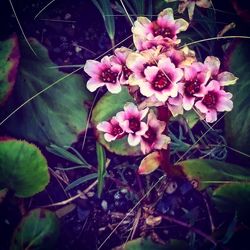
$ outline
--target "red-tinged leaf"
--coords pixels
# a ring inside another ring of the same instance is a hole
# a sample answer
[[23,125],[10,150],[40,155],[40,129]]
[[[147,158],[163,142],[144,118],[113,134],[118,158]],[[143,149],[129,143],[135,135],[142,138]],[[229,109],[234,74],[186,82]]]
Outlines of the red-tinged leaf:
[[9,39],[4,41],[0,41],[0,104],[4,103],[8,97],[11,93],[16,80],[18,66],[19,64],[20,55],[18,42],[17,37],[18,36],[14,35]]
[[151,173],[157,169],[160,165],[161,161],[161,156],[160,152],[156,151],[149,154],[142,160],[138,170],[138,173],[142,175],[146,175]]

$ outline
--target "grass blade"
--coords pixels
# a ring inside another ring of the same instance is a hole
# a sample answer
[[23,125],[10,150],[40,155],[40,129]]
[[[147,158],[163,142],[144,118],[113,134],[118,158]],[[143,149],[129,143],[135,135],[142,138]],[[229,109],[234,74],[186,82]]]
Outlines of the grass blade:
[[98,164],[98,197],[100,197],[103,189],[104,179],[106,172],[105,166],[106,162],[106,156],[105,151],[102,145],[97,142],[96,143],[96,149]]
[[68,191],[74,188],[79,185],[84,183],[90,180],[97,178],[98,174],[96,173],[91,173],[93,174],[89,174],[85,176],[81,177],[78,179],[69,184],[66,188],[65,191]]
[[89,166],[86,161],[83,161],[76,156],[65,149],[60,147],[56,145],[49,145],[51,146],[45,148],[49,151],[49,152],[54,154],[55,155],[64,159],[70,161],[79,165]]

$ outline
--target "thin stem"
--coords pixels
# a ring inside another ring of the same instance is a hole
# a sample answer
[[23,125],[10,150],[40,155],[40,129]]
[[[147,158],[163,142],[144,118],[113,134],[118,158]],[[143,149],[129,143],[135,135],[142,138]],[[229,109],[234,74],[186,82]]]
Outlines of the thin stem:
[[226,39],[240,38],[241,39],[250,39],[250,37],[248,36],[225,36],[223,37],[213,37],[199,40],[185,44],[179,47],[179,49],[183,48],[183,47],[192,45],[203,42],[215,40]]

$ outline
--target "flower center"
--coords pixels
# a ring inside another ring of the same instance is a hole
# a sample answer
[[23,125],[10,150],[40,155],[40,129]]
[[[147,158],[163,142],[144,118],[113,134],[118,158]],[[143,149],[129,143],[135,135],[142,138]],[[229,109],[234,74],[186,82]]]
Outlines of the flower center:
[[186,82],[185,85],[185,94],[190,97],[193,97],[194,94],[199,92],[200,90],[200,83],[196,80],[194,81]]
[[112,135],[115,136],[121,134],[123,132],[122,128],[118,125],[114,126],[113,125],[112,131]]
[[156,21],[154,22],[153,23],[153,35],[155,36],[159,36],[159,35],[163,37],[167,37],[172,38],[174,37],[173,33],[170,28],[164,27],[159,26]]
[[167,88],[171,83],[169,79],[166,74],[161,71],[158,71],[158,72],[153,82],[152,83],[153,86],[155,90],[160,91]]
[[143,136],[143,140],[150,145],[151,145],[155,142],[156,138],[156,132],[153,128],[149,127],[145,134],[145,136]]
[[140,126],[140,121],[136,118],[133,118],[129,119],[129,128],[134,132],[136,132],[140,130],[141,124]]
[[215,108],[216,104],[217,104],[217,100],[218,100],[217,96],[215,92],[209,91],[204,97],[202,101],[203,104],[207,107],[211,109]]
[[117,78],[118,74],[117,72],[113,72],[111,69],[108,69],[104,70],[101,74],[101,80],[104,82],[115,83],[117,82]]
[[132,73],[132,71],[125,65],[122,66],[123,75],[126,81],[127,80],[128,80],[129,77]]

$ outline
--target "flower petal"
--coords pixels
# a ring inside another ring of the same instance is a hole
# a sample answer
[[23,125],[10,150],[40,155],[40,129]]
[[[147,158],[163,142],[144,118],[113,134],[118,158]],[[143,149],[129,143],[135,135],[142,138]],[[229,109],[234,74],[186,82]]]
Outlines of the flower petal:
[[106,88],[107,86],[108,91],[114,94],[116,94],[120,92],[121,90],[122,89],[120,84],[118,83],[113,84],[115,83],[106,83]]
[[148,129],[148,125],[146,123],[142,122],[141,122],[140,126],[141,126],[140,130],[136,132],[136,135],[140,135],[140,136],[145,134]]
[[159,70],[158,67],[154,66],[150,66],[148,67],[144,70],[144,72],[145,76],[147,80],[147,81],[152,82],[153,82],[153,81],[155,78]]
[[133,134],[129,134],[128,137],[128,141],[129,145],[133,146],[137,146],[140,142],[141,140],[141,136]]
[[112,126],[109,122],[105,121],[102,122],[97,125],[97,128],[99,131],[111,133],[112,131]]
[[96,89],[105,85],[105,83],[103,82],[101,82],[93,78],[90,78],[87,82],[86,86],[89,91],[92,92],[96,91]]
[[238,78],[233,75],[232,73],[226,71],[221,73],[220,73],[217,78],[218,81],[220,82],[221,86],[226,86],[235,84],[238,79]]
[[208,110],[208,112],[206,114],[206,120],[208,123],[212,123],[216,121],[217,119],[217,114],[216,110]]
[[180,19],[176,19],[175,21],[176,29],[177,27],[176,33],[178,33],[182,31],[186,31],[189,25],[189,23],[185,20],[181,18]]
[[191,110],[194,104],[195,100],[195,99],[196,98],[192,97],[183,96],[183,108],[188,111],[189,110]]
[[210,70],[212,75],[217,75],[219,71],[220,65],[220,60],[216,57],[212,56],[208,56],[205,60],[204,64],[207,66],[208,66],[209,70]]
[[230,100],[224,97],[221,97],[219,101],[219,103],[217,103],[216,108],[219,112],[230,111],[233,109],[233,102]]
[[118,136],[114,136],[108,133],[105,133],[104,136],[105,140],[109,142],[114,141],[117,137]]
[[84,70],[89,76],[94,77],[98,76],[100,74],[101,70],[101,63],[95,60],[87,60],[84,67]]
[[195,103],[195,107],[199,110],[200,110],[200,112],[205,114],[206,112],[207,114],[208,110],[206,106],[201,102],[203,101],[198,101]]

